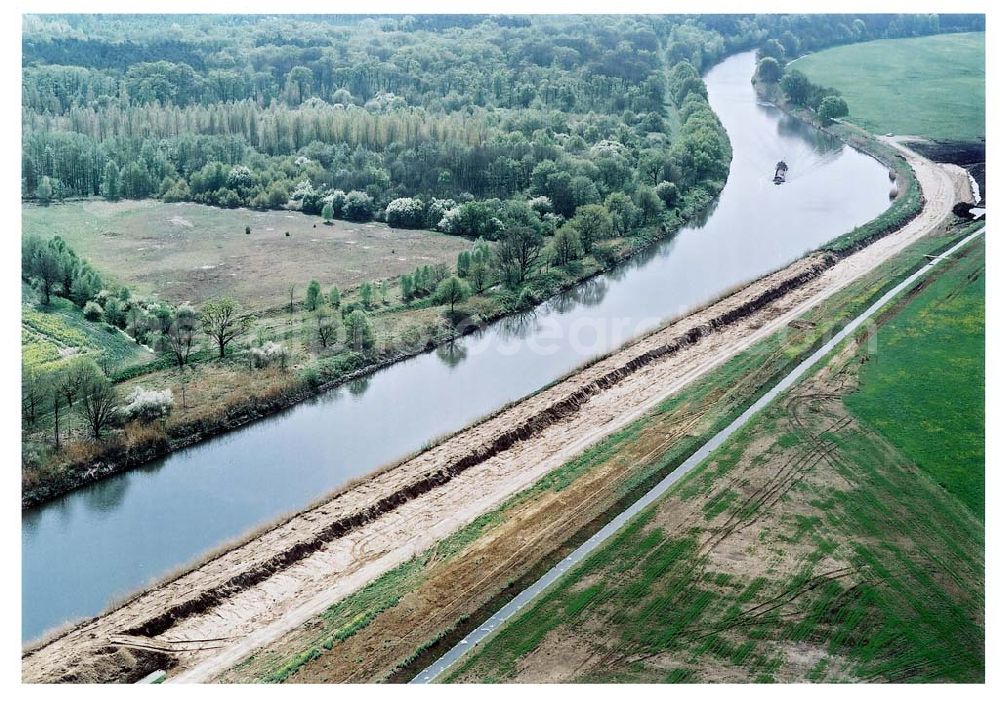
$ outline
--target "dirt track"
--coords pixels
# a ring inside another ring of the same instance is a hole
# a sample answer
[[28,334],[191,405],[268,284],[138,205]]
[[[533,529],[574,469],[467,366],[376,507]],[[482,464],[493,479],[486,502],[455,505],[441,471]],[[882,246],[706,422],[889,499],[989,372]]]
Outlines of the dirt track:
[[644,414],[662,399],[749,346],[772,333],[949,218],[951,205],[969,188],[963,171],[932,164],[901,147],[914,165],[927,203],[923,212],[907,227],[832,265],[825,255],[813,254],[606,357],[544,391],[317,506],[180,577],[143,593],[117,610],[90,621],[26,654],[21,664],[24,682],[133,680],[170,663],[175,681],[209,681],[262,646],[266,646],[371,580],[447,536],[615,430]]

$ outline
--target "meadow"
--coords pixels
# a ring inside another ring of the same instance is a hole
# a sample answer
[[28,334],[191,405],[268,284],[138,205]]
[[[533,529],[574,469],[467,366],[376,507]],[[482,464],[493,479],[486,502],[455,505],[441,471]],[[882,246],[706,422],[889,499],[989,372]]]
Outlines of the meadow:
[[802,72],[814,83],[839,90],[848,102],[850,113],[848,120],[871,132],[921,136],[932,140],[975,141],[985,139],[985,33],[963,33],[914,38],[881,40],[827,49],[795,60],[790,67]]
[[97,270],[145,296],[156,296],[171,303],[189,302],[196,305],[226,295],[255,310],[288,304],[290,286],[296,286],[296,301],[304,296],[307,283],[314,278],[326,288],[335,285],[342,290],[353,289],[363,281],[395,278],[422,265],[453,264],[459,252],[469,249],[469,239],[421,230],[392,229],[381,223],[324,222],[319,216],[280,210],[225,209],[191,203],[169,203],[153,200],[111,202],[87,199],[46,206],[22,205],[23,236],[63,237],[70,246],[92,263]]
[[877,431],[983,520],[985,511],[984,445],[985,395],[985,283],[984,264],[980,261],[976,268],[952,268],[918,294],[912,304],[879,328],[877,338],[877,352],[860,368],[860,387],[844,400],[853,415]]

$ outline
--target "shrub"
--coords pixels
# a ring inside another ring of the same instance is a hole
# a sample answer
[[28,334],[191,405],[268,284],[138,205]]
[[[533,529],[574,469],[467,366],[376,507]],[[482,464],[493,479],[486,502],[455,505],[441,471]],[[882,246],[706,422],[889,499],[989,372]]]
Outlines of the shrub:
[[333,219],[342,217],[347,195],[344,191],[338,189],[323,198],[323,202],[330,205]]
[[138,420],[134,420],[126,425],[124,431],[125,442],[128,450],[147,450],[161,448],[165,448],[167,443],[166,434],[162,426],[144,424]]
[[385,219],[389,226],[403,228],[419,228],[423,226],[424,220],[424,204],[420,199],[404,197],[392,200],[385,208]]
[[83,313],[86,319],[90,321],[100,321],[104,315],[104,310],[99,304],[93,301],[88,301],[83,308]]
[[162,390],[147,390],[140,386],[136,386],[126,398],[126,404],[121,410],[122,415],[127,422],[137,420],[145,422],[151,422],[169,415],[173,406],[173,397],[172,392],[169,388]]
[[258,369],[263,368],[276,363],[281,370],[286,370],[289,356],[287,348],[283,345],[269,340],[259,347],[254,347],[250,349],[251,366]]
[[430,200],[426,207],[425,220],[425,226],[429,228],[437,228],[439,224],[447,212],[456,207],[456,202],[451,199],[441,199],[435,198]]
[[538,303],[538,298],[536,294],[530,286],[524,286],[518,294],[516,305],[517,309],[525,309]]
[[321,377],[319,371],[314,367],[308,367],[302,370],[301,376],[302,380],[308,385],[313,388],[317,388],[321,382]]
[[372,198],[364,192],[355,190],[346,195],[343,211],[343,216],[348,219],[354,221],[366,221],[370,220],[374,212],[374,203]]
[[600,244],[593,247],[592,254],[597,261],[604,267],[611,267],[617,260],[614,249],[610,246]]

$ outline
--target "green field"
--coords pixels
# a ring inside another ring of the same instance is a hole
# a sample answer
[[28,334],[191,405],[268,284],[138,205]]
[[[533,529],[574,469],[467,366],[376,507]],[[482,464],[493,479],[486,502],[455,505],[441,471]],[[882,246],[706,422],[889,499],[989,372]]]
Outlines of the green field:
[[985,372],[985,275],[981,268],[950,270],[925,288],[910,305],[878,330],[877,353],[861,368],[859,390],[845,398],[845,403],[855,416],[880,432],[916,464],[983,519],[985,510],[984,468]]
[[[452,681],[714,682],[755,681],[982,682],[984,675],[984,542],[982,508],[984,434],[981,409],[984,244],[981,239],[946,265],[880,329],[876,358],[866,340],[852,344],[770,406],[655,505],[644,512],[505,627],[449,676]],[[943,407],[933,446],[917,443],[924,415],[919,406]],[[901,412],[887,415],[865,409],[870,400],[890,400]],[[960,484],[945,462],[964,446]],[[948,327],[948,315],[960,313],[958,327]],[[917,393],[915,383],[923,382],[930,393]]]
[[150,359],[153,355],[130,339],[119,330],[100,322],[90,322],[83,317],[81,310],[68,300],[53,295],[49,306],[39,305],[37,296],[29,287],[22,285],[21,343],[23,364],[30,367],[49,368],[60,365],[76,355],[86,353],[98,358],[107,357],[117,366],[125,366]]
[[833,48],[803,57],[791,64],[815,83],[841,91],[850,108],[849,120],[872,132],[922,136],[930,139],[968,141],[983,139],[985,135],[985,33],[966,33],[940,35],[908,39],[882,40]]

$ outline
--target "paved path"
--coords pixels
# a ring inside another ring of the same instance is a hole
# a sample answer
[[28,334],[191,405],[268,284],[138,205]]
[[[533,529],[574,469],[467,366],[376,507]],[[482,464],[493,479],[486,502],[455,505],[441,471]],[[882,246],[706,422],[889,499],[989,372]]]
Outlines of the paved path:
[[790,387],[804,374],[828,354],[841,342],[898,295],[921,279],[933,268],[945,259],[985,232],[985,227],[966,237],[936,257],[890,290],[864,312],[849,323],[820,348],[801,363],[725,428],[714,436],[653,488],[572,552],[529,587],[525,589],[429,667],[416,676],[410,683],[429,683],[454,666],[458,661],[572,568],[637,515],[655,502],[680,479],[696,467],[754,416]]

